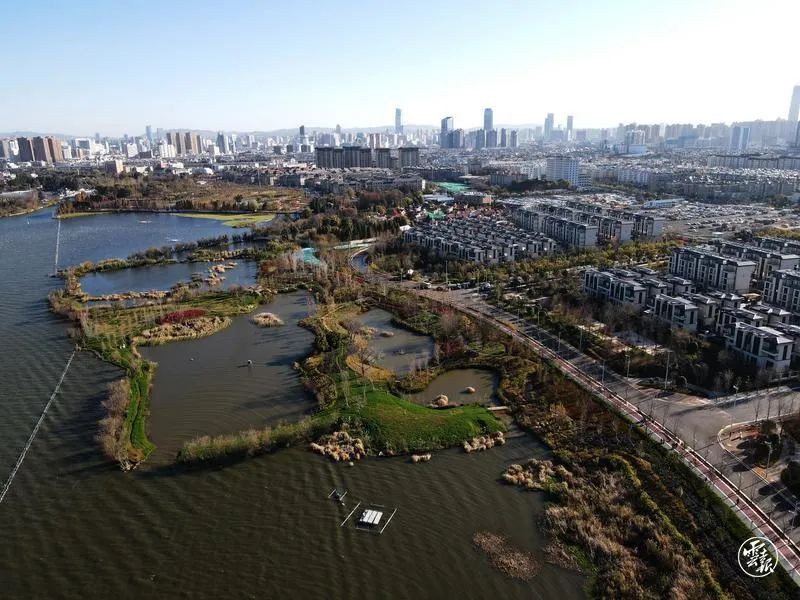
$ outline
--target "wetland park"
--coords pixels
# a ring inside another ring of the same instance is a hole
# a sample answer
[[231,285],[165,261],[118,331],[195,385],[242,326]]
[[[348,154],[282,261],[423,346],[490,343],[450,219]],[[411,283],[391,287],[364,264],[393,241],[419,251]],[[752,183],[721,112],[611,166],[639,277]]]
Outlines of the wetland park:
[[[415,199],[388,194],[364,199],[331,198],[288,209],[275,218],[232,228],[229,219],[187,218],[167,211],[103,210],[91,205],[92,216],[55,219],[78,209],[54,207],[0,221],[0,275],[4,283],[0,311],[4,356],[1,381],[4,445],[0,465],[11,473],[47,398],[53,400],[2,503],[4,585],[17,597],[55,594],[76,598],[88,587],[105,596],[217,597],[233,586],[243,595],[307,597],[324,588],[332,596],[568,598],[599,597],[791,597],[788,577],[776,577],[761,591],[739,573],[725,551],[744,532],[737,518],[680,463],[513,338],[462,312],[363,272],[374,268],[336,247],[348,240],[396,235],[403,218],[374,218]],[[340,526],[362,501],[397,509],[380,536]],[[346,491],[341,503],[330,500],[331,490]],[[357,574],[380,571],[380,580]]]

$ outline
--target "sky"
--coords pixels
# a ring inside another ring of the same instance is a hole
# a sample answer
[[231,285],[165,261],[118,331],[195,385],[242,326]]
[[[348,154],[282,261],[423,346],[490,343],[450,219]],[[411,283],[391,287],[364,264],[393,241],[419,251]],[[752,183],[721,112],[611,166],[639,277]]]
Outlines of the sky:
[[83,135],[141,134],[148,123],[155,128],[248,131],[298,127],[373,127],[393,124],[395,106],[403,109],[404,123],[437,125],[443,116],[454,116],[456,127],[480,127],[485,106],[494,108],[495,125],[539,123],[552,111],[557,125],[573,114],[576,128],[615,126],[618,122],[677,123],[786,118],[793,86],[800,84],[800,51],[797,47],[800,0],[564,0],[551,2],[490,0],[260,0],[72,1],[2,0],[7,44],[13,44],[0,69],[0,131],[31,131]]

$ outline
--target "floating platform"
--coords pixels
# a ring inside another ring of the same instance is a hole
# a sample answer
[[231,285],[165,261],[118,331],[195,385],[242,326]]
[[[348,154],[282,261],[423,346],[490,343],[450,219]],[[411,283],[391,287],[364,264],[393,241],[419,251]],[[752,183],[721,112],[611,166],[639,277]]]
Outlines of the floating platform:
[[398,509],[396,508],[388,508],[384,505],[359,502],[351,511],[340,525],[340,527],[348,527],[362,531],[380,534],[384,532],[395,515]]

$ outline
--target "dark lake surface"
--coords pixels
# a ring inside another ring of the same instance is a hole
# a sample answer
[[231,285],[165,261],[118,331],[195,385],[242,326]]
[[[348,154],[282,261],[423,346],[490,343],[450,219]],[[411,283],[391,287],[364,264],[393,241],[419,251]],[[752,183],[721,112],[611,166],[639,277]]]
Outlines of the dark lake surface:
[[[530,437],[512,438],[507,445],[476,455],[455,450],[437,453],[430,463],[412,465],[405,459],[368,459],[351,468],[300,449],[290,449],[223,468],[187,472],[158,467],[159,461],[128,474],[102,458],[95,439],[106,385],[120,376],[119,371],[86,353],[78,353],[0,509],[0,598],[495,598],[582,598],[583,578],[546,564],[533,582],[511,581],[492,569],[470,540],[481,529],[507,535],[520,547],[539,555],[543,542],[536,524],[543,509],[541,496],[499,484],[498,477],[506,465],[546,454],[544,448]],[[304,412],[307,402],[285,363],[308,346],[307,332],[289,323],[273,331],[254,330],[244,317],[229,329],[207,339],[161,347],[149,428],[165,457],[185,437],[205,429],[218,431]],[[56,223],[47,209],[26,217],[0,219],[0,460],[0,481],[4,484],[58,380],[73,348],[64,333],[69,323],[49,313],[45,297],[62,282],[49,276],[55,265]],[[63,221],[58,265],[122,256],[154,246],[230,233],[230,229],[214,221],[169,216],[124,214]],[[379,536],[339,527],[339,523],[359,499],[399,508],[386,533]],[[301,313],[306,304],[292,295],[277,300],[276,312]],[[252,376],[229,376],[239,361],[249,355],[255,363]],[[349,489],[346,508],[325,499],[335,485]],[[210,373],[193,371],[186,354],[195,356]],[[219,340],[219,355],[210,353]]]
[[[429,336],[419,334],[397,326],[392,323],[392,314],[382,309],[374,308],[356,317],[357,321],[365,327],[372,328],[374,332],[369,339],[370,350],[375,354],[375,364],[392,371],[397,375],[402,376],[416,369],[425,368],[433,357],[434,347],[434,340]],[[385,332],[392,336],[384,337]]]
[[90,273],[81,278],[81,290],[93,296],[122,293],[128,291],[140,292],[149,291],[167,291],[179,282],[189,282],[196,273],[205,279],[209,277],[208,269],[215,265],[226,265],[230,261],[237,265],[226,270],[218,276],[224,279],[212,289],[226,289],[232,286],[241,286],[252,285],[256,282],[257,262],[251,261],[234,260],[223,262],[185,262],[148,266],[115,271]]
[[[410,399],[418,403],[426,405],[431,403],[440,395],[447,395],[450,404],[473,404],[478,403],[488,405],[497,403],[496,392],[499,381],[497,374],[485,369],[465,368],[463,369],[456,369],[443,373],[432,380],[423,392],[409,396]],[[474,391],[468,391],[468,387],[474,389]]]
[[140,349],[142,356],[158,364],[153,383],[150,423],[151,440],[158,446],[154,460],[173,458],[184,442],[204,434],[215,435],[299,420],[308,414],[316,404],[312,396],[306,393],[292,365],[312,352],[314,334],[296,324],[309,313],[305,292],[277,295],[273,302],[259,308],[254,312],[269,311],[284,320],[284,326],[263,328],[252,323],[248,315],[234,317],[232,325],[213,336]]

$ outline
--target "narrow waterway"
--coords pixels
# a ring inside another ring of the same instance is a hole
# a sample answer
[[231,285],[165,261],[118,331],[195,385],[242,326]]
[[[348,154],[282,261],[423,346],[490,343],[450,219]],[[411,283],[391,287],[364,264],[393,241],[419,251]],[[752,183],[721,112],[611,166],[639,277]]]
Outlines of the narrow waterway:
[[[7,598],[356,598],[583,598],[581,577],[547,565],[532,583],[513,581],[496,572],[472,546],[471,536],[482,529],[508,535],[518,546],[539,555],[543,542],[536,524],[542,509],[541,496],[500,484],[497,479],[506,465],[544,454],[544,448],[528,437],[512,439],[506,446],[470,456],[458,450],[437,453],[430,463],[412,465],[405,459],[368,459],[351,468],[299,449],[286,450],[224,468],[184,472],[151,465],[127,474],[102,458],[94,439],[106,386],[121,373],[86,353],[77,354],[5,499],[0,506],[0,596]],[[246,319],[240,319],[220,342],[219,357],[211,352],[217,337],[162,347],[153,395],[151,434],[168,449],[182,437],[208,427],[236,428],[250,419],[269,419],[271,409],[294,411],[306,402],[286,366],[289,355],[302,352],[309,342],[300,328],[296,342],[289,324],[274,331],[250,330]],[[0,435],[0,480],[5,481],[58,381],[73,347],[64,333],[69,324],[49,313],[45,296],[62,282],[52,278],[57,226],[46,209],[28,217],[0,219]],[[129,255],[132,251],[226,233],[226,227],[210,220],[133,214],[67,220],[62,223],[60,265]],[[325,498],[335,485],[348,488],[348,508],[360,499],[398,507],[397,515],[382,536],[339,528],[345,509]],[[248,353],[259,362],[252,381],[212,369],[229,370]],[[211,374],[193,370],[186,355],[202,356]],[[305,304],[286,297],[289,318]],[[260,416],[236,408],[256,401]]]

